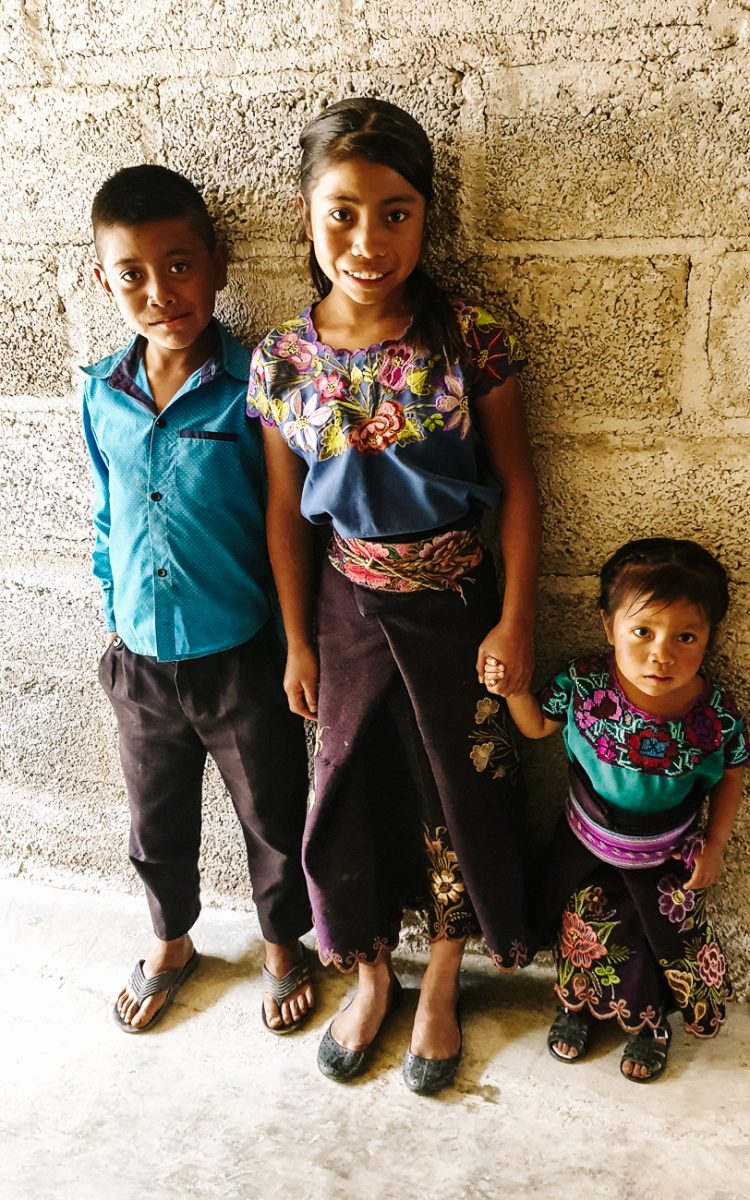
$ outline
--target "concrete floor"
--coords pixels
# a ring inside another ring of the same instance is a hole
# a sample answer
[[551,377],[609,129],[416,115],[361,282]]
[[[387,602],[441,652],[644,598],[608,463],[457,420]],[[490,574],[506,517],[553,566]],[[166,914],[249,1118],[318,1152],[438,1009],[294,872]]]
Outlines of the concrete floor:
[[[390,1025],[366,1078],[344,1087],[325,1080],[316,1069],[316,1050],[321,1033],[347,994],[352,981],[321,969],[317,972],[320,1006],[309,1028],[290,1038],[273,1038],[259,1024],[261,945],[254,914],[206,910],[194,933],[204,961],[157,1030],[141,1038],[122,1035],[110,1017],[111,1001],[149,935],[142,901],[130,897],[63,890],[15,879],[0,881],[4,933],[0,1195],[13,1200],[206,1200],[337,1199],[506,1200],[529,1196],[552,1200],[678,1200],[747,1200],[750,1195],[750,1010],[734,1007],[728,1026],[716,1041],[698,1044],[676,1025],[668,1077],[646,1088],[629,1083],[617,1073],[621,1038],[602,1029],[585,1065],[558,1066],[546,1051],[545,1034],[552,1010],[548,973],[535,968],[511,979],[498,978],[477,958],[463,973],[465,1055],[458,1085],[439,1098],[425,1099],[409,1094],[400,1078],[400,1060],[408,1043],[414,991]],[[398,959],[399,976],[409,989],[418,984],[419,963],[406,954]]]

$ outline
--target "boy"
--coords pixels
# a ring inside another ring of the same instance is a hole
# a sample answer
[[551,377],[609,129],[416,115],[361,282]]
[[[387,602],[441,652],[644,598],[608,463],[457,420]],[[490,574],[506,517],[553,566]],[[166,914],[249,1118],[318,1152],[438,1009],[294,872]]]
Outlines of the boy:
[[226,257],[200,194],[187,179],[161,166],[145,165],[120,170],[99,189],[92,207],[97,280],[136,336],[127,348],[84,370],[83,424],[95,482],[93,571],[101,586],[108,641],[98,673],[118,720],[121,759],[131,810],[130,857],[145,886],[156,938],[117,997],[113,1015],[124,1032],[141,1033],[154,1027],[199,959],[188,934],[200,911],[198,866],[203,768],[209,752],[220,770],[242,826],[265,949],[263,1022],[275,1033],[287,1033],[304,1022],[314,1002],[299,936],[310,927],[310,909],[300,862],[307,784],[303,721],[290,713],[282,685],[283,654],[274,630],[268,595],[270,576],[264,528],[264,472],[259,433],[243,412],[250,355],[213,316],[216,293],[226,284]]

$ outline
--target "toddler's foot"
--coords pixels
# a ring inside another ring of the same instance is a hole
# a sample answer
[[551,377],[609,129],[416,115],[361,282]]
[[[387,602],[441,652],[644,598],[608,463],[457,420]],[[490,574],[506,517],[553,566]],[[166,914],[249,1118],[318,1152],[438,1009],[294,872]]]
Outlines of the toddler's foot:
[[[141,968],[146,981],[164,971],[171,969],[182,970],[195,953],[193,944],[189,934],[176,939],[167,941],[155,938]],[[147,996],[140,1001],[133,990],[131,980],[118,993],[115,1003],[115,1008],[123,1024],[129,1025],[135,1030],[140,1029],[152,1022],[166,1002],[169,989]]]
[[285,981],[286,987],[293,988],[282,998],[276,998],[271,991],[264,991],[263,1008],[266,1025],[273,1031],[280,1032],[286,1027],[297,1026],[307,1017],[314,1007],[314,995],[304,958],[304,948],[298,940],[276,945],[265,940],[265,972],[277,981]]
[[620,1065],[621,1074],[635,1082],[648,1082],[659,1077],[665,1069],[671,1040],[671,1028],[666,1022],[654,1030],[645,1030],[629,1038],[624,1049]]
[[548,1033],[547,1042],[548,1048],[553,1057],[571,1063],[582,1060],[587,1053],[590,1028],[590,1021],[583,1013],[570,1011],[564,1007],[560,1007]]

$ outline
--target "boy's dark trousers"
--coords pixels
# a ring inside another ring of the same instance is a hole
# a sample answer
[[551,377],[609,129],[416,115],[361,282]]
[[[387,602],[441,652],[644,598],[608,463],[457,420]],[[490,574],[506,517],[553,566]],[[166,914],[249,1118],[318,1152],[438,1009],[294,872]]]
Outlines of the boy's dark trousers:
[[238,647],[193,659],[165,662],[130,652],[118,638],[100,660],[99,678],[117,716],[121,758],[131,809],[130,858],[145,885],[155,934],[164,941],[180,937],[192,927],[200,911],[198,862],[201,831],[202,780],[207,753],[214,759],[230,794],[244,833],[254,898],[264,939],[276,944],[290,941],[311,928],[310,906],[300,860],[308,781],[303,720],[290,712],[282,686],[284,653],[270,621],[256,636]]

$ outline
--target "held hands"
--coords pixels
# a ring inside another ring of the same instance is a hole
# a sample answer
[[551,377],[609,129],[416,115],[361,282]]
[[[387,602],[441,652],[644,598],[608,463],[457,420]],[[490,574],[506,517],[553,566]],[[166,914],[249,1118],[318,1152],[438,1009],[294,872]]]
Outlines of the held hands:
[[286,693],[290,710],[306,719],[316,721],[318,692],[319,670],[317,657],[311,646],[307,645],[296,649],[290,648],[288,652],[284,680],[284,689]]
[[513,626],[502,620],[488,634],[479,647],[476,666],[479,682],[484,684],[489,692],[505,697],[525,691],[530,685],[534,661],[532,630],[525,626]]
[[724,854],[724,848],[707,840],[702,850],[696,854],[692,874],[684,885],[684,890],[698,890],[707,888],[717,881],[722,871]]

